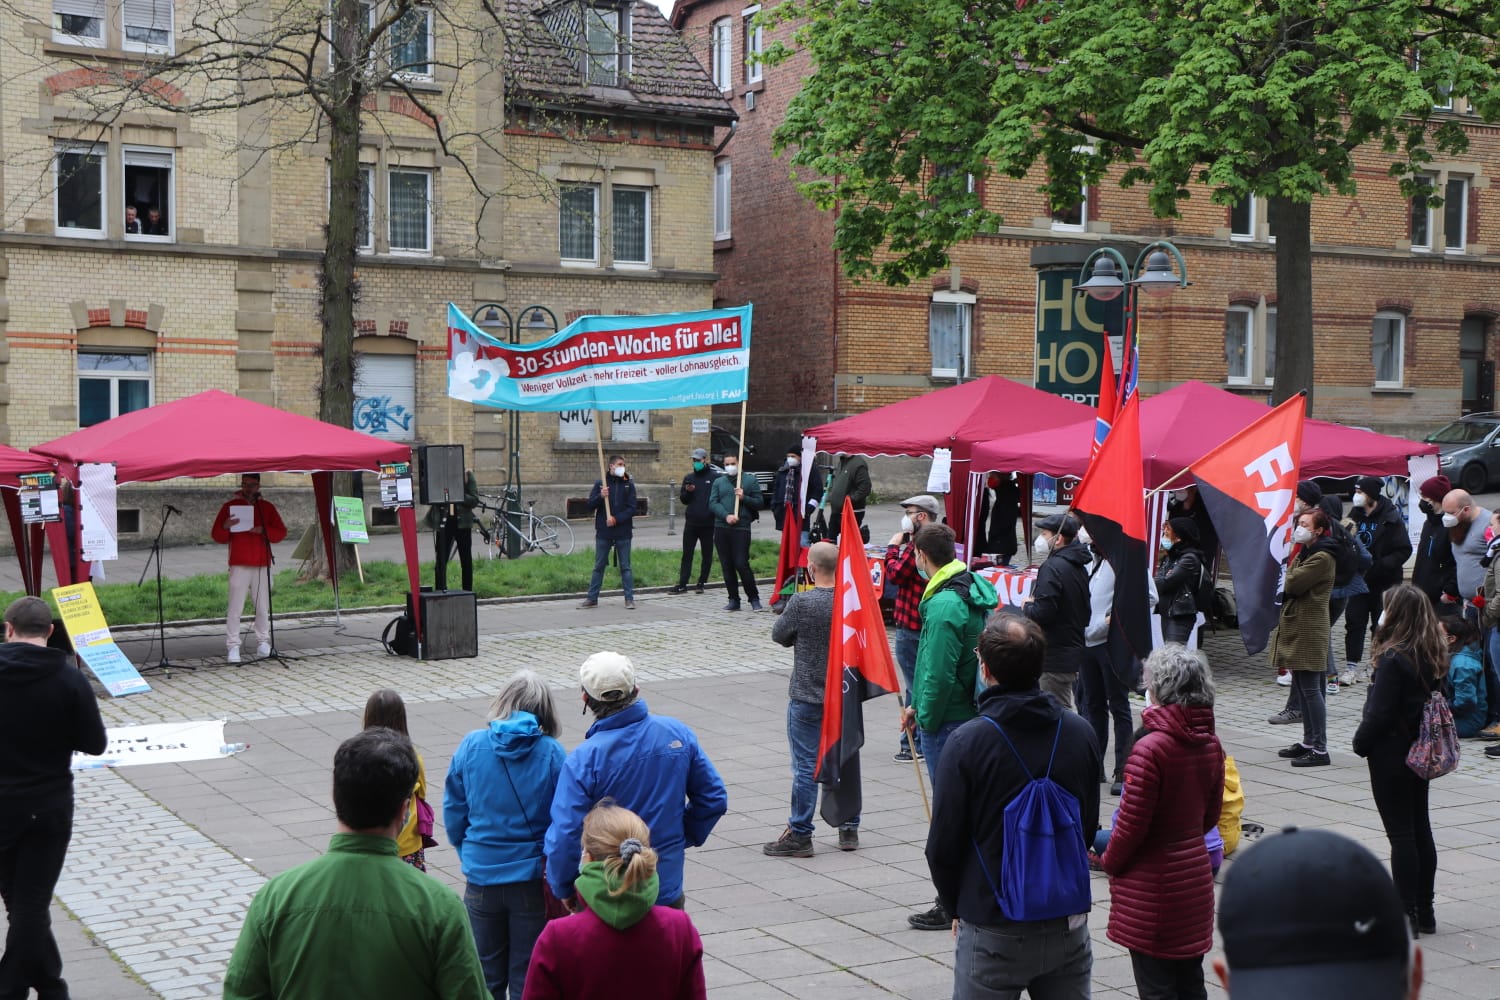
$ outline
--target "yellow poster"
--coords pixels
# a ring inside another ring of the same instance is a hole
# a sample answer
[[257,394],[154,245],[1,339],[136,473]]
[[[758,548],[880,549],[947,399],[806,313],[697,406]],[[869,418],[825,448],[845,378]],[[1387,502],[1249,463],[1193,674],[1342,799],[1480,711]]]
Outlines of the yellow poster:
[[91,581],[79,584],[55,588],[51,591],[62,619],[75,648],[113,641],[104,615]]

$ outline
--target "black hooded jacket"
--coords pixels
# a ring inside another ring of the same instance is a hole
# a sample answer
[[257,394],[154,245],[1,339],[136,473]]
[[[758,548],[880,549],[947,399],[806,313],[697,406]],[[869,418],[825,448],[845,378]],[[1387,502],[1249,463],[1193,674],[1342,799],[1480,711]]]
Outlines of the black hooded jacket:
[[926,855],[939,900],[947,911],[970,923],[995,926],[1007,924],[978,856],[997,879],[1004,847],[1004,809],[1032,778],[1045,775],[1060,721],[1062,727],[1050,773],[1051,779],[1080,801],[1081,835],[1088,846],[1098,826],[1101,755],[1092,728],[1079,714],[1063,710],[1056,700],[1035,688],[1021,692],[1006,692],[991,686],[978,697],[978,712],[996,721],[1024,760],[1024,767],[991,723],[980,717],[963,724],[945,743],[934,782],[935,794]]
[[75,750],[98,755],[106,749],[106,735],[95,695],[87,680],[63,651],[25,642],[0,643],[0,750],[0,812],[37,811],[67,806],[72,800],[71,759]]
[[1085,652],[1084,632],[1089,622],[1091,611],[1088,579],[1093,557],[1088,547],[1075,540],[1053,551],[1041,565],[1031,593],[1032,600],[1023,607],[1024,614],[1042,627],[1046,638],[1045,673],[1075,673],[1080,669]]
[[1371,554],[1373,563],[1364,576],[1371,593],[1379,593],[1392,585],[1402,581],[1404,565],[1413,552],[1406,526],[1400,513],[1387,497],[1379,496],[1373,510],[1367,512],[1361,507],[1355,507],[1351,512],[1360,539]]

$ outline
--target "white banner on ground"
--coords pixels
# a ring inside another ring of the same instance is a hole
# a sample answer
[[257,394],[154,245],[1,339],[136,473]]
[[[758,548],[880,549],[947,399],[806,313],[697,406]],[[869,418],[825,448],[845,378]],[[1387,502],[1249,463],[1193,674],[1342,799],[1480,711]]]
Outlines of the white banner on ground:
[[107,746],[103,754],[97,756],[74,753],[71,766],[74,770],[212,759],[223,756],[225,719],[186,722],[162,723],[107,729]]
[[117,529],[117,489],[114,463],[84,463],[79,466],[79,511],[80,525],[79,536],[83,557],[90,562],[118,559]]

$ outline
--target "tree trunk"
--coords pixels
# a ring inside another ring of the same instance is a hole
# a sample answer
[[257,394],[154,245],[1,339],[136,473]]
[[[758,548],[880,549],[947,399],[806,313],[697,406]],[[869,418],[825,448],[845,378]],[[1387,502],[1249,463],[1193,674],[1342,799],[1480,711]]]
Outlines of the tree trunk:
[[1307,413],[1312,413],[1314,386],[1314,353],[1311,240],[1311,204],[1274,196],[1270,201],[1276,225],[1273,235],[1276,241],[1276,334],[1273,403],[1278,404],[1305,390]]

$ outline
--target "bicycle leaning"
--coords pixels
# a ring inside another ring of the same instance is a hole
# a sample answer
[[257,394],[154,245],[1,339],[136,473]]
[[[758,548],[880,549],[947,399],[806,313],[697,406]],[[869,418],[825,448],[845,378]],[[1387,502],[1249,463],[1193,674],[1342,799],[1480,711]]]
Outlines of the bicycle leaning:
[[575,543],[572,527],[563,518],[553,515],[537,516],[534,511],[536,503],[534,499],[526,501],[526,509],[509,515],[506,509],[518,497],[507,487],[499,497],[481,495],[476,517],[476,525],[483,540],[488,558],[509,554],[508,540],[513,537],[518,543],[520,555],[535,551],[551,555],[567,555],[573,551]]

